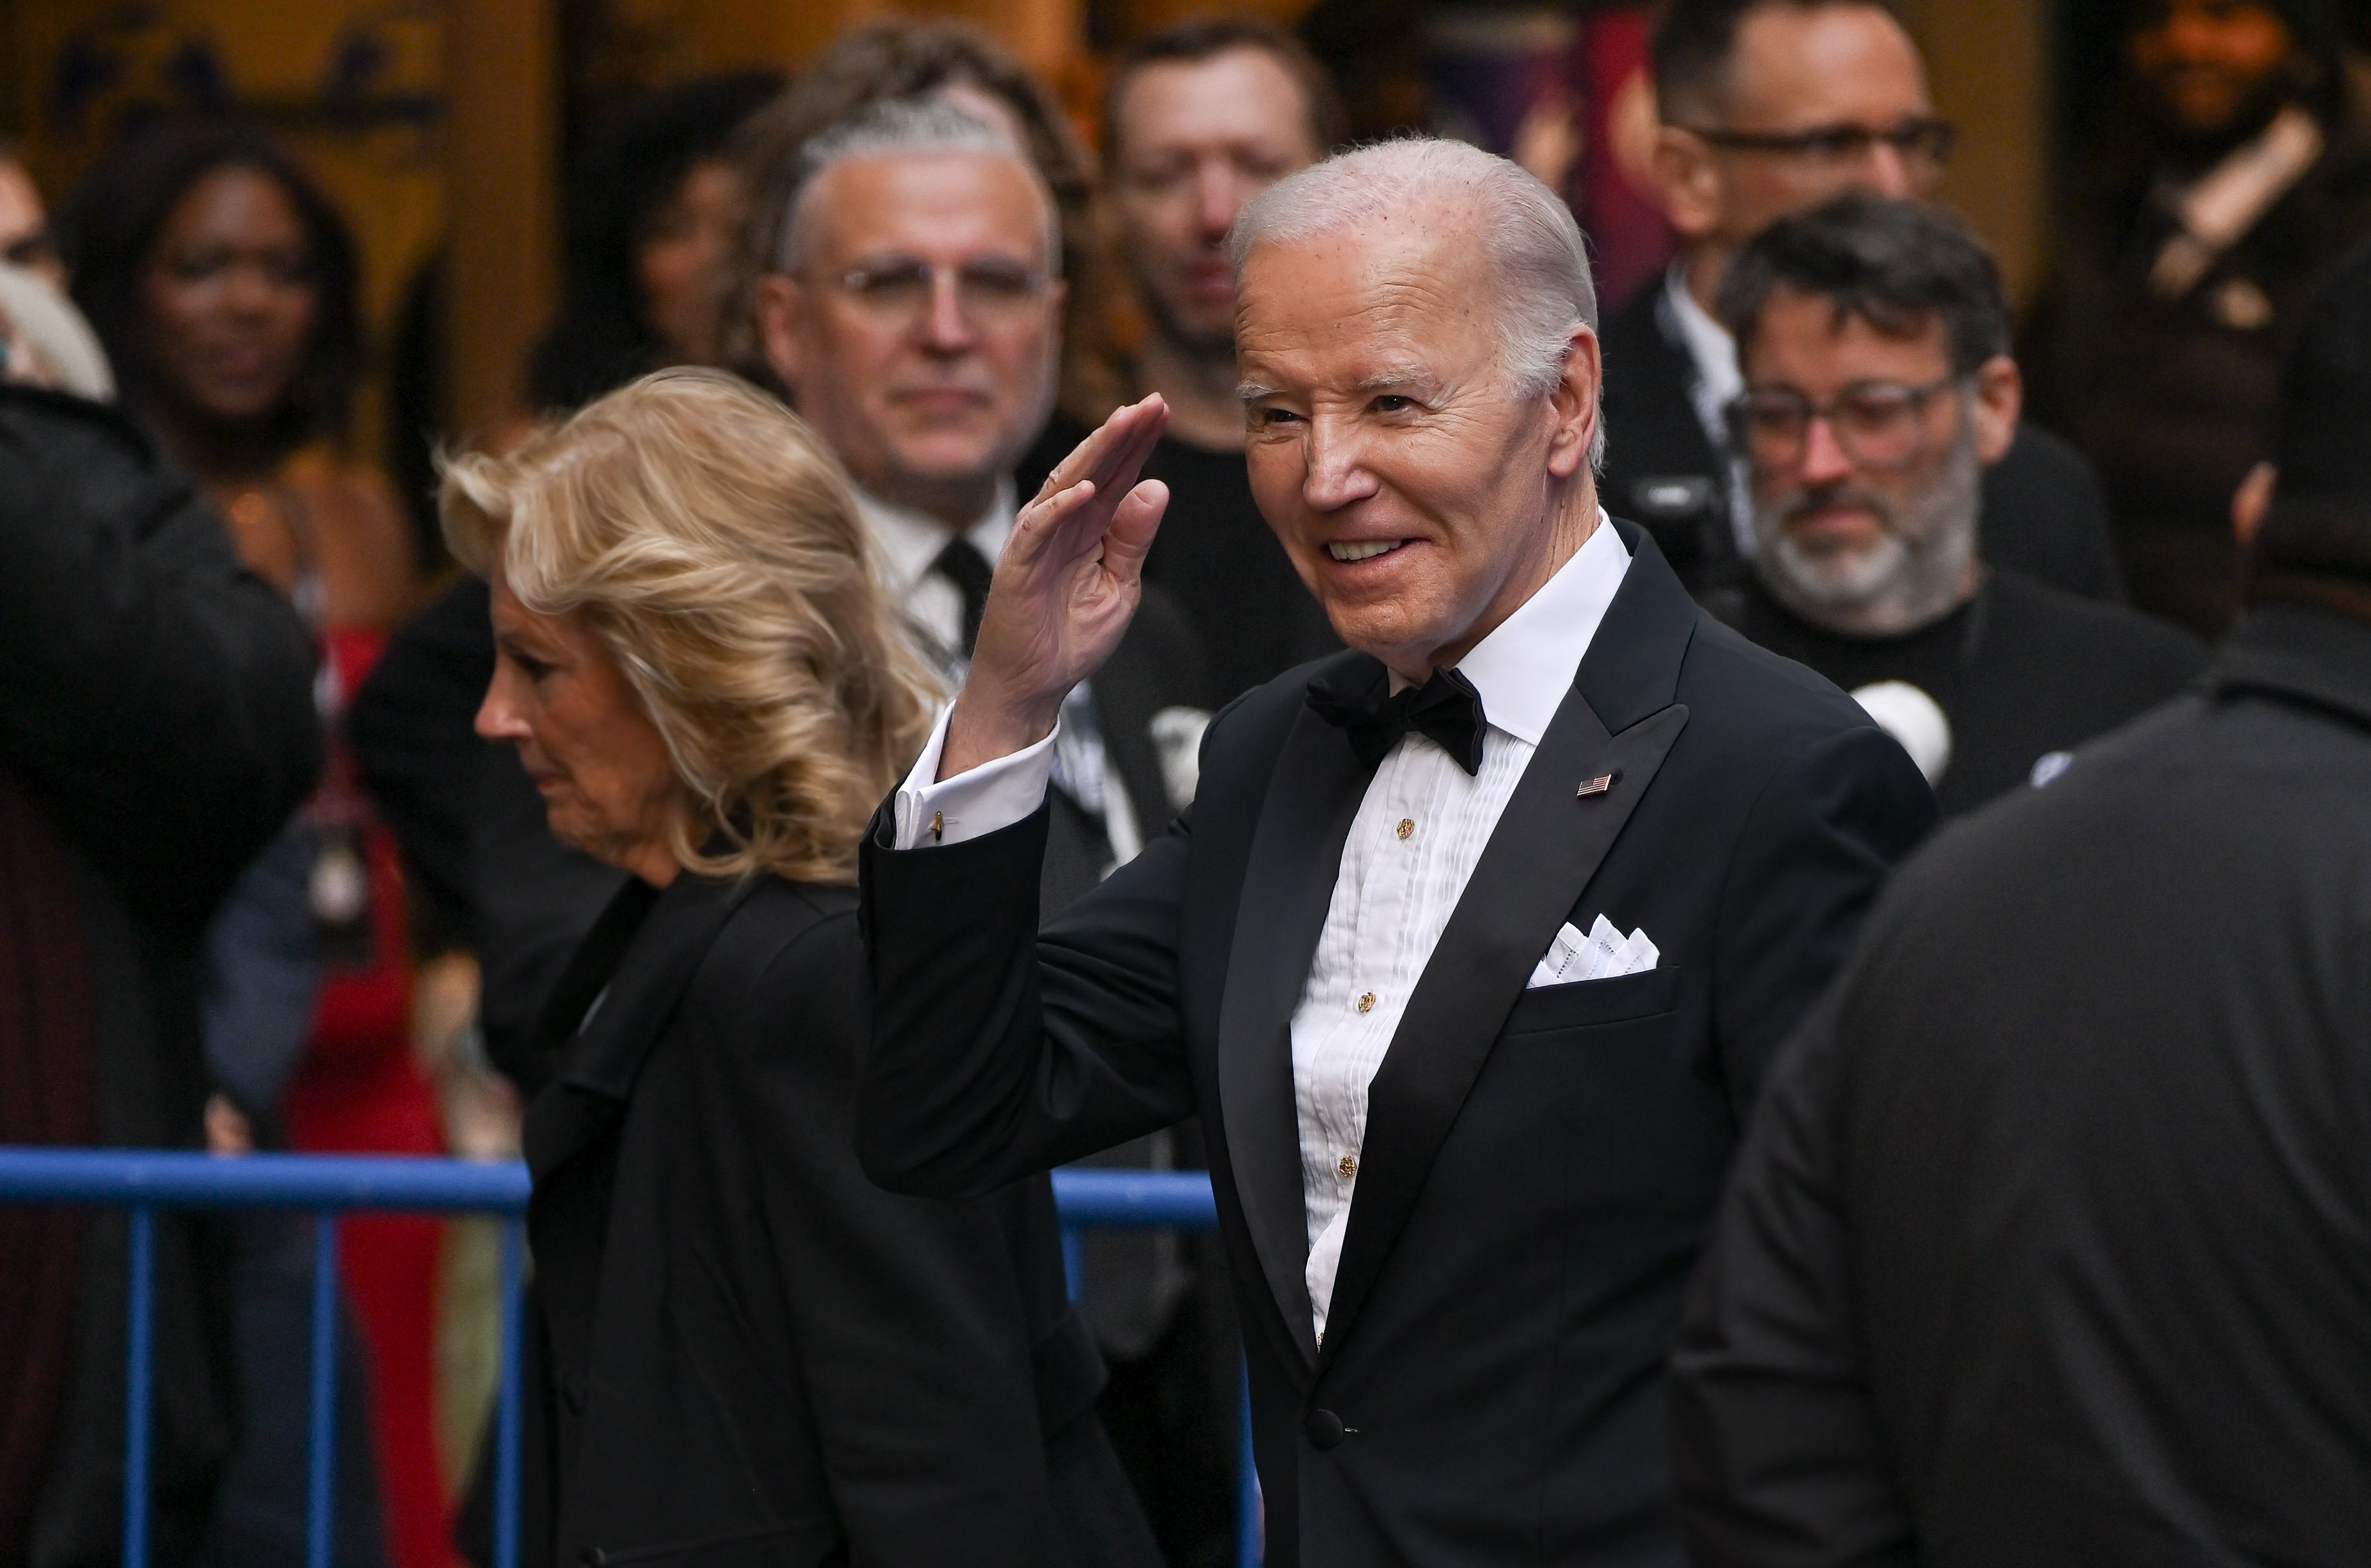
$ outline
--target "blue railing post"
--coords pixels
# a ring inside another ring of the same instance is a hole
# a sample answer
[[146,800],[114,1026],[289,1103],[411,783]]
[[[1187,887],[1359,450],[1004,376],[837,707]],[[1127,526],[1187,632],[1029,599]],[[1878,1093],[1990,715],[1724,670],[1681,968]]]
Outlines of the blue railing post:
[[337,1215],[324,1208],[314,1216],[314,1265],[311,1309],[310,1405],[307,1486],[307,1568],[330,1568],[332,1558],[335,1448],[336,1351],[338,1308]]
[[519,1529],[519,1482],[522,1401],[522,1294],[524,1221],[510,1216],[503,1223],[501,1258],[501,1357],[496,1433],[494,1518],[496,1568],[516,1568]]
[[[0,1147],[0,1202],[105,1204],[127,1210],[129,1251],[123,1556],[124,1568],[146,1568],[150,1543],[156,1209],[168,1206],[313,1210],[315,1221],[307,1525],[307,1564],[329,1568],[333,1560],[338,1296],[336,1255],[340,1215],[349,1210],[493,1213],[503,1216],[502,1263],[502,1349],[496,1424],[494,1527],[497,1568],[515,1568],[519,1546],[522,1420],[524,1215],[531,1188],[525,1165],[407,1157],[259,1155],[223,1159],[196,1151]],[[1080,1284],[1081,1228],[1091,1225],[1210,1227],[1217,1222],[1211,1190],[1201,1172],[1058,1170],[1054,1179],[1067,1273],[1074,1296]],[[1258,1562],[1260,1520],[1256,1478],[1249,1458],[1250,1417],[1245,1386],[1238,1550],[1245,1568]]]
[[1241,1568],[1257,1568],[1264,1561],[1264,1526],[1260,1487],[1254,1455],[1251,1401],[1246,1370],[1240,1386],[1240,1418],[1238,1501],[1239,1515],[1237,1561]]
[[127,1307],[127,1380],[122,1538],[124,1568],[147,1568],[150,1514],[151,1404],[154,1355],[155,1249],[155,1209],[145,1204],[133,1206],[129,1213],[129,1288]]

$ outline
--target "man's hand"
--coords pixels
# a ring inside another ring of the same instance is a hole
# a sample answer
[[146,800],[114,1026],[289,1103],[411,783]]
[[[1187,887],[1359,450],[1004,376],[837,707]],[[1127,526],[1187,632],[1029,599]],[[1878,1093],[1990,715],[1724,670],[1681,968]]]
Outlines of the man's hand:
[[1051,732],[1070,689],[1102,665],[1120,640],[1140,599],[1142,565],[1168,502],[1168,490],[1159,480],[1136,481],[1142,465],[1167,425],[1167,406],[1157,394],[1117,410],[1058,466],[1035,499],[1022,510],[996,569],[967,680],[951,718],[938,777],[949,778],[1034,744]]

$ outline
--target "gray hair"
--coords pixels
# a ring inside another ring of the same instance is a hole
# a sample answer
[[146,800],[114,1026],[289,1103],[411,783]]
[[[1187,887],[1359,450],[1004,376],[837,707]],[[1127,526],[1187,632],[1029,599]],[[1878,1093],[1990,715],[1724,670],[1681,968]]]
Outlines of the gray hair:
[[1044,199],[1047,214],[1046,255],[1049,271],[1058,275],[1061,256],[1059,211],[1052,192],[1035,161],[1006,130],[943,98],[932,96],[872,101],[822,130],[804,144],[796,154],[794,180],[777,248],[777,266],[791,271],[801,258],[804,226],[802,218],[816,177],[836,164],[854,158],[957,152],[984,153],[1012,157],[1026,168]]
[[[1574,325],[1597,328],[1598,306],[1584,236],[1565,201],[1521,166],[1463,142],[1410,136],[1354,148],[1288,176],[1255,197],[1242,211],[1229,238],[1230,259],[1238,283],[1249,255],[1261,246],[1295,244],[1377,223],[1417,207],[1463,209],[1491,265],[1498,285],[1492,295],[1505,370],[1517,397],[1544,396],[1561,377]],[[1601,409],[1589,455],[1592,467],[1602,467],[1606,435]]]

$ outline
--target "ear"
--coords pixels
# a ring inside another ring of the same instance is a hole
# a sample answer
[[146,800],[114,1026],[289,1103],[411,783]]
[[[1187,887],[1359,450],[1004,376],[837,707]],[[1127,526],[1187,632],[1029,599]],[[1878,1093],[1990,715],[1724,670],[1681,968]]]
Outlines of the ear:
[[787,388],[796,389],[800,360],[798,322],[805,302],[805,288],[787,273],[771,272],[759,279],[756,302],[760,338],[768,363]]
[[1658,129],[1652,153],[1654,182],[1666,218],[1685,241],[1701,239],[1718,231],[1726,207],[1725,181],[1713,146],[1693,132],[1667,124]]
[[1602,414],[1600,404],[1602,380],[1601,346],[1596,332],[1585,326],[1576,325],[1570,335],[1561,377],[1548,394],[1554,421],[1547,459],[1550,473],[1558,479],[1568,479],[1588,469],[1590,452]]
[[2243,550],[2250,548],[2269,512],[2276,485],[2277,470],[2270,462],[2259,462],[2250,471],[2235,493],[2232,502],[2232,518],[2235,536]]
[[1988,467],[2003,459],[2014,443],[2022,404],[2022,376],[2014,361],[2006,355],[1995,355],[1979,367],[1974,378],[1975,386],[1971,415],[1973,421],[1980,461]]

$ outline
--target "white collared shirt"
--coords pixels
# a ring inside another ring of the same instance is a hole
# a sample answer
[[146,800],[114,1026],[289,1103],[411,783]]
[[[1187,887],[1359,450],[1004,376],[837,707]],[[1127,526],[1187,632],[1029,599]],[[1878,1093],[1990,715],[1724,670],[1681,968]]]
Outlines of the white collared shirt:
[[[933,642],[941,663],[958,684],[965,671],[961,588],[932,567],[955,534],[943,521],[925,513],[896,506],[855,485],[857,505],[880,549],[886,583],[911,620]],[[1058,764],[1062,791],[1101,820],[1113,859],[1105,873],[1133,858],[1142,847],[1143,831],[1116,763],[1093,726],[1078,724],[1067,711],[1049,755],[1049,767]],[[990,508],[962,534],[993,568],[1010,536],[1017,517],[1015,483],[1009,476],[1000,480]],[[1034,810],[1044,790],[1042,783],[1020,817]],[[1083,685],[1071,696],[1074,703],[1087,699],[1088,688]],[[936,742],[928,757],[935,772]]]
[[1740,553],[1750,559],[1755,554],[1751,493],[1743,465],[1732,456],[1725,410],[1745,388],[1734,337],[1696,302],[1687,286],[1683,268],[1675,260],[1667,270],[1664,288],[1667,304],[1697,374],[1689,392],[1694,409],[1715,450],[1727,467],[1726,487],[1733,535]]
[[[928,514],[893,505],[854,486],[859,509],[880,549],[886,584],[913,620],[937,645],[952,664],[963,651],[963,599],[959,587],[931,568],[954,536],[946,524]],[[1016,516],[1016,490],[1009,476],[1000,481],[989,509],[962,534],[993,568],[1012,529]]]
[[[1626,572],[1631,557],[1600,509],[1598,527],[1553,578],[1469,652],[1457,666],[1480,694],[1488,725],[1480,772],[1472,777],[1428,737],[1404,736],[1383,758],[1352,822],[1325,920],[1290,1030],[1309,1252],[1306,1274],[1315,1333],[1324,1332],[1363,1142],[1369,1086],[1462,893]],[[1049,772],[1052,740],[935,783],[947,721],[943,716],[896,798],[896,847],[906,849],[979,836],[1021,821],[1042,801]]]

